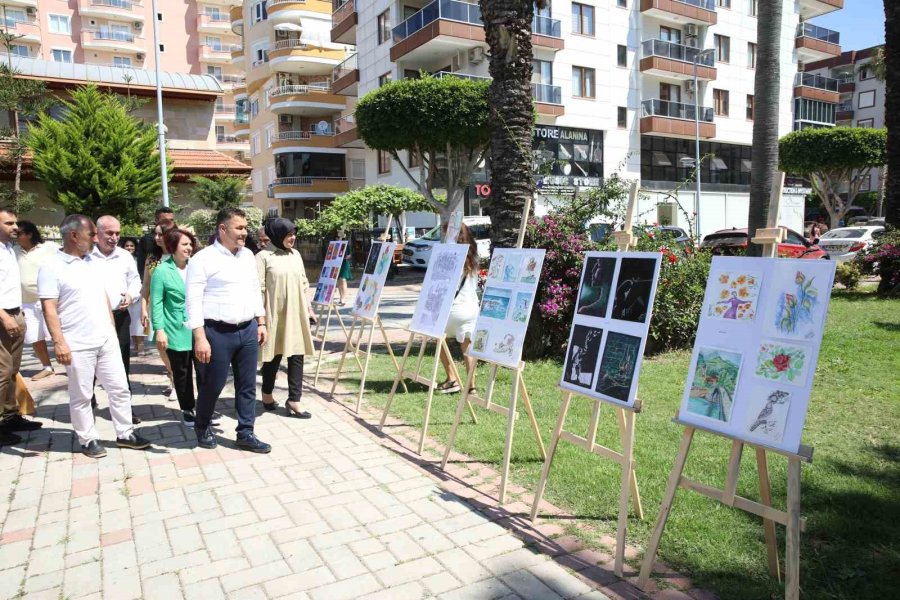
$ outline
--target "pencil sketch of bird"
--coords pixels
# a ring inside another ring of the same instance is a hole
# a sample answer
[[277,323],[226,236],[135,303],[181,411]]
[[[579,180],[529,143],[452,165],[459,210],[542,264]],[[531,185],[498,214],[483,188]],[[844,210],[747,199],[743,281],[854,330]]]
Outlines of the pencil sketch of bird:
[[752,432],[761,426],[767,431],[775,423],[769,423],[769,419],[774,412],[774,405],[784,403],[789,393],[779,390],[769,395],[765,405],[756,418],[755,422],[748,428]]

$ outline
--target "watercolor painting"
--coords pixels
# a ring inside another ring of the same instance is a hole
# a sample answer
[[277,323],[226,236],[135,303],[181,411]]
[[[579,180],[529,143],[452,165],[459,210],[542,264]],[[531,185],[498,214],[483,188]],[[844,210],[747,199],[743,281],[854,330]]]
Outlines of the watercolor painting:
[[648,258],[623,258],[621,264],[616,285],[612,314],[613,319],[644,323],[647,319],[650,310],[651,294],[654,282],[657,260]]
[[[820,295],[829,293],[827,289],[823,290],[821,286],[830,283],[825,275],[813,273],[811,269],[793,267],[786,274],[782,268],[777,275],[774,287],[777,292],[775,310],[767,332],[780,336],[803,339],[813,339],[824,325],[824,306],[820,299]],[[833,265],[826,265],[833,269]]]
[[641,338],[616,332],[609,332],[602,356],[596,389],[598,393],[614,398],[623,402],[628,402],[633,382],[640,349]]
[[724,422],[730,422],[733,406],[735,392],[741,367],[742,357],[739,353],[707,347],[699,347],[690,390],[687,409],[690,413]]
[[513,283],[517,281],[519,276],[519,267],[522,257],[519,255],[512,254],[507,256],[504,268],[503,269],[502,282]]
[[378,300],[381,288],[377,278],[368,275],[364,275],[361,281],[354,305],[353,313],[359,316],[372,317]]
[[810,354],[806,348],[788,343],[768,342],[760,346],[755,374],[765,379],[798,385],[805,386]]
[[750,395],[746,416],[745,433],[750,437],[761,438],[773,444],[780,444],[782,440],[786,426],[791,399],[791,392],[776,387],[764,386],[757,386]]
[[493,352],[497,354],[502,354],[512,358],[515,348],[515,336],[509,333],[503,335],[500,341],[494,344],[493,348]]
[[322,300],[322,295],[324,287],[324,283],[317,283],[314,295],[313,302],[319,303],[323,303]]
[[381,248],[380,255],[377,262],[374,273],[377,275],[381,275],[386,274],[393,258],[393,255],[395,244],[391,243],[382,243]]
[[323,294],[323,303],[328,305],[331,301],[332,297],[335,286],[334,284],[326,284]]
[[327,262],[331,260],[334,255],[335,249],[335,242],[332,242],[328,245],[324,261]]
[[502,278],[505,263],[506,259],[503,253],[496,251],[493,253],[488,272],[488,279],[494,279],[498,280]]
[[577,314],[603,318],[606,316],[608,306],[611,295],[612,283],[616,262],[615,258],[605,257],[588,257],[585,264],[582,282],[578,297]]
[[364,274],[374,274],[376,265],[380,252],[382,244],[379,242],[372,242],[364,270]]
[[473,343],[473,349],[477,352],[484,352],[487,346],[489,338],[489,333],[487,329],[480,329],[475,332]]
[[533,293],[529,292],[519,292],[516,294],[512,316],[512,320],[519,323],[527,323],[528,321],[531,310],[531,304],[533,297]]
[[594,372],[596,368],[603,333],[602,329],[574,324],[563,371],[563,381],[584,388],[591,389],[594,381]]
[[509,307],[511,296],[511,291],[507,289],[492,287],[487,287],[483,295],[480,314],[483,316],[500,320],[506,319]]
[[730,272],[723,272],[716,275],[711,275],[709,279],[710,285],[713,289],[712,300],[706,308],[706,316],[713,318],[732,320],[752,320],[757,315],[760,286],[762,278],[758,273]]
[[524,258],[524,264],[521,265],[519,282],[532,284],[537,283],[537,280],[540,264],[537,257],[529,255]]

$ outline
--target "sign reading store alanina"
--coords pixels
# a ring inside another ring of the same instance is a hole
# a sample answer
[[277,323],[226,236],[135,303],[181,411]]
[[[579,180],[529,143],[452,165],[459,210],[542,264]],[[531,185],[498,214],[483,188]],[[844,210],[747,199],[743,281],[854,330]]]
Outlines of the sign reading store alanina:
[[535,175],[540,194],[551,196],[573,196],[578,189],[599,186],[603,175],[603,132],[597,130],[579,129],[537,124],[533,133],[533,151]]

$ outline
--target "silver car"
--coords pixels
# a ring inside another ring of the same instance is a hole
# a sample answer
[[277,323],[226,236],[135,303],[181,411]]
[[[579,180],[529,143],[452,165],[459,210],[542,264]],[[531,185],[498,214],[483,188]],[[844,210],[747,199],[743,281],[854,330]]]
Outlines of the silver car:
[[833,229],[828,231],[819,238],[818,245],[828,254],[830,258],[840,263],[852,260],[859,252],[872,244],[875,236],[884,231],[884,227],[878,226],[854,226]]

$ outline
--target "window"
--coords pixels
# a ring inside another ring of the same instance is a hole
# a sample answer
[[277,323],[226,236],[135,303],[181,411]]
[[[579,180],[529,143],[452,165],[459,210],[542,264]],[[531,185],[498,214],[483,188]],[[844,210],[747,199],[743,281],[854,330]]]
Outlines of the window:
[[378,173],[379,175],[384,174],[389,174],[391,171],[391,157],[389,153],[384,151],[377,151]]
[[223,72],[222,67],[207,65],[207,75],[211,76],[221,82],[223,77]]
[[162,22],[163,22],[163,13],[159,12],[157,12],[157,21]]
[[585,67],[573,66],[572,71],[572,83],[573,81],[572,95],[576,97],[595,98],[595,73],[594,69]]
[[221,142],[225,141],[225,125],[215,125],[215,132],[217,141]]
[[114,56],[112,64],[117,67],[130,67],[132,64],[130,57],[120,56]]
[[714,36],[716,55],[716,61],[726,63],[730,62],[730,37],[716,34]]
[[252,16],[252,24],[262,21],[267,19],[267,11],[265,2],[258,2],[253,5]]
[[676,84],[664,83],[660,83],[660,99],[664,101],[679,103],[681,102],[681,86]]
[[572,32],[575,34],[594,36],[594,7],[588,5],[572,2]]
[[61,15],[49,14],[49,29],[50,33],[61,34],[71,34],[71,24],[70,17],[66,15]]
[[873,72],[869,65],[865,65],[859,68],[859,77],[860,81],[869,79],[873,77]]
[[209,47],[215,51],[222,51],[223,49],[221,37],[217,36],[209,36],[208,34],[205,38],[205,45]]
[[377,19],[378,39],[378,45],[391,40],[391,30],[390,11],[389,9],[378,15]]
[[54,62],[72,63],[72,51],[65,49],[52,49],[52,58]]
[[872,91],[860,92],[858,96],[858,109],[869,108],[874,107],[876,102],[876,90],[870,90]]
[[27,21],[26,11],[20,9],[16,9],[9,7],[5,7],[5,19],[7,24],[24,23]]
[[874,128],[874,121],[873,117],[868,119],[858,120],[857,123],[857,127],[866,128]]
[[617,6],[623,8],[627,8],[627,0],[617,0]]
[[408,164],[409,168],[414,168],[421,167],[423,163],[421,158],[421,154],[413,151],[409,151],[408,154]]
[[531,82],[535,84],[546,85],[553,85],[553,65],[552,61],[533,59],[532,64],[532,75]]
[[749,15],[755,17],[757,16],[758,12],[758,0],[749,0]]
[[627,67],[627,47],[623,45],[617,45],[617,67]]
[[617,107],[617,124],[618,128],[623,129],[627,128],[627,107]]
[[254,193],[258,193],[262,191],[262,175],[260,171],[254,169],[252,172],[252,188]]
[[756,69],[757,47],[756,43],[748,42],[747,47],[747,67],[751,69]]
[[378,83],[379,87],[380,87],[391,81],[392,81],[392,74],[391,72],[387,72],[379,76]]
[[729,9],[731,8],[731,0],[716,0],[716,3],[717,7]]
[[251,136],[250,143],[250,152],[251,156],[254,156],[260,153],[260,140],[259,133],[255,133]]
[[30,55],[28,46],[23,45],[19,44],[11,44],[10,47],[10,51],[12,55],[22,57],[27,57]]
[[714,107],[714,111],[716,116],[729,116],[729,92],[726,90],[713,89]]
[[682,31],[679,29],[672,28],[665,26],[660,26],[660,35],[659,39],[663,41],[672,42],[677,44],[681,44],[682,35]]
[[[694,138],[684,139],[642,135],[640,156],[642,181],[654,181],[673,182],[682,181],[690,175],[693,169],[693,161],[685,161],[681,159],[695,157],[695,142]],[[699,171],[702,183],[749,185],[752,163],[750,146],[714,142],[700,141],[700,156],[712,154],[716,157],[714,161],[704,160]]]
[[165,51],[165,44],[159,44],[159,49],[160,53],[164,53]]
[[754,119],[755,113],[754,95],[749,95],[749,93],[746,97],[746,119],[751,121]]

